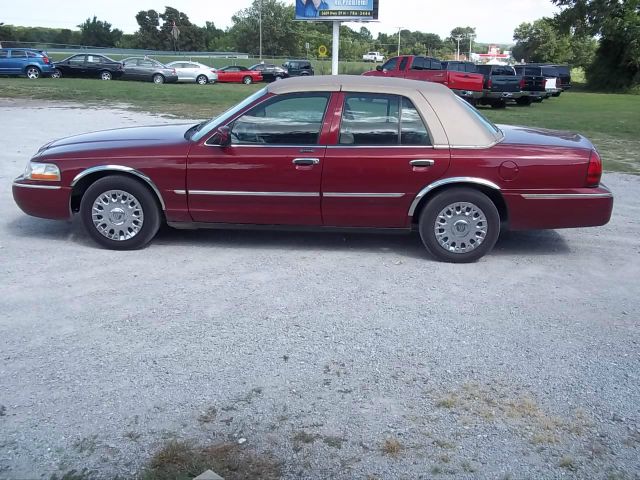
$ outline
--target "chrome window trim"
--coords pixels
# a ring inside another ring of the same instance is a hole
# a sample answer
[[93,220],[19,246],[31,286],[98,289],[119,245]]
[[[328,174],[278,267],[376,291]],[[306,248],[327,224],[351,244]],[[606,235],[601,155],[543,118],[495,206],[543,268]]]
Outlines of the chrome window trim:
[[141,172],[133,168],[120,165],[103,165],[99,166],[91,167],[77,174],[73,179],[70,185],[72,189],[80,180],[88,175],[98,172],[105,171],[111,171],[122,172],[134,175],[146,182],[150,186],[157,196],[163,211],[166,210],[166,206],[160,191],[151,179]]
[[278,192],[274,191],[270,192],[266,191],[224,191],[202,190],[188,190],[188,195],[199,195],[222,196],[259,196],[290,197],[320,197],[320,192]]
[[525,199],[539,200],[558,199],[579,199],[602,198],[612,198],[614,194],[610,193],[570,193],[566,194],[520,194]]
[[389,148],[398,149],[414,149],[419,148],[430,149],[432,150],[436,148],[449,148],[448,146],[444,146],[424,145],[358,145],[343,144],[339,145],[328,145],[327,148],[330,149],[342,148],[357,149],[362,149],[366,148],[371,149],[385,149]]
[[406,195],[403,193],[377,193],[355,192],[323,192],[322,195],[323,197],[332,198],[400,198]]
[[40,185],[21,183],[14,181],[12,186],[23,188],[41,189],[52,190],[58,190],[62,188],[61,186],[49,185]]
[[444,185],[460,183],[471,183],[486,186],[494,189],[500,191],[500,187],[496,184],[486,179],[474,177],[451,177],[436,181],[423,188],[415,197],[408,211],[408,216],[413,216],[418,205],[424,196],[434,189]]

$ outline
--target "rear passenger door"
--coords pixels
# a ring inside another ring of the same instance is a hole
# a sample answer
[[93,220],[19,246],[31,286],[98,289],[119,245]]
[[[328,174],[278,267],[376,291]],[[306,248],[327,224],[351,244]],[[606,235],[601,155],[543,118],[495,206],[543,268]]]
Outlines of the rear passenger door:
[[0,50],[0,74],[5,74],[9,73],[9,54],[8,50]]
[[322,213],[324,226],[358,227],[403,228],[409,225],[408,211],[417,193],[425,186],[439,178],[448,168],[450,155],[448,148],[434,148],[429,128],[411,100],[405,97],[389,94],[345,92],[338,94],[339,111],[335,115],[331,130],[336,132],[335,144],[327,148],[322,176]]
[[9,54],[8,63],[7,67],[8,69],[7,73],[12,74],[18,74],[23,73],[25,67],[27,62],[27,55],[26,51],[16,50],[11,50]]

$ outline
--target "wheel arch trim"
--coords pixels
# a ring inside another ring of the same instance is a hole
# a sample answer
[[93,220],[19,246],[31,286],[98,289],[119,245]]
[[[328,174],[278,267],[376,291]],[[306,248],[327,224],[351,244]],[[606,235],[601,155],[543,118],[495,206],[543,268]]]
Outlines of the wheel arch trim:
[[499,192],[502,189],[495,183],[485,179],[476,177],[451,177],[438,180],[424,187],[415,197],[408,211],[408,216],[412,217],[414,214],[420,203],[427,194],[435,189],[445,185],[466,184],[475,184],[491,188]]
[[158,188],[152,180],[146,175],[138,170],[130,167],[119,165],[102,165],[88,168],[77,174],[73,179],[70,185],[72,189],[77,185],[80,180],[92,174],[102,172],[116,172],[125,173],[132,175],[141,179],[152,189],[159,201],[162,209],[164,212],[166,209],[165,202]]

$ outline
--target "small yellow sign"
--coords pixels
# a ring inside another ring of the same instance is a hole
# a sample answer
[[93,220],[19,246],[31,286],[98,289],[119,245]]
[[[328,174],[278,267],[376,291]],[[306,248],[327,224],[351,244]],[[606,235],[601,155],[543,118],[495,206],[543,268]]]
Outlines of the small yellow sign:
[[318,52],[320,57],[326,57],[328,52],[328,50],[326,46],[322,45],[320,47],[319,45]]

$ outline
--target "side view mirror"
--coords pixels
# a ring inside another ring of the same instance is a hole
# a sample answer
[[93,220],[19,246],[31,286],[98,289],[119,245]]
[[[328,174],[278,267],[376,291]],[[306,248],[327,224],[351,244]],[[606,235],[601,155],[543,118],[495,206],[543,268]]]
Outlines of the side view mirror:
[[229,126],[222,126],[217,129],[217,137],[218,142],[217,143],[219,146],[226,147],[231,144],[231,130]]
[[377,65],[376,68],[377,71],[383,71],[383,69],[382,65]]

